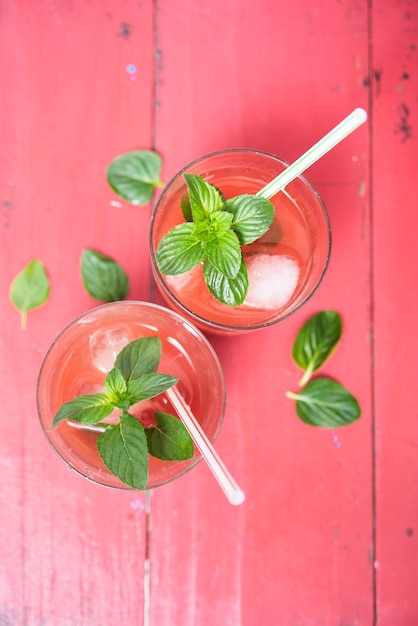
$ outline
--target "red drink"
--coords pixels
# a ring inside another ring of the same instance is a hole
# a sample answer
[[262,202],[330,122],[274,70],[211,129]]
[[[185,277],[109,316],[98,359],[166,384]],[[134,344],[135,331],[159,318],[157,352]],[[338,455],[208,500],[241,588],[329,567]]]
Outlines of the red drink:
[[182,174],[187,173],[197,174],[220,189],[226,198],[247,193],[255,194],[288,166],[276,157],[263,153],[247,150],[228,150],[203,157],[189,165],[176,175],[164,190],[154,210],[151,223],[150,244],[153,272],[158,286],[166,301],[202,329],[222,333],[252,330],[264,327],[282,320],[301,306],[317,288],[326,270],[330,252],[331,235],[327,212],[318,194],[306,179],[299,177],[271,199],[275,207],[275,220],[266,234],[254,243],[243,247],[243,253],[249,271],[249,289],[246,299],[242,305],[235,307],[222,304],[211,295],[204,282],[202,264],[185,274],[173,276],[162,275],[158,270],[155,258],[156,249],[164,235],[176,225],[184,221],[179,201],[188,191]]
[[[84,314],[62,331],[50,348],[44,360],[39,377],[37,392],[38,412],[44,432],[53,448],[69,467],[90,480],[109,487],[130,488],[107,470],[97,450],[96,443],[99,433],[75,422],[63,422],[51,430],[53,418],[62,404],[80,395],[103,391],[106,374],[113,366],[115,357],[126,344],[140,337],[157,335],[162,342],[162,355],[158,371],[178,378],[177,388],[212,441],[217,435],[223,419],[225,392],[222,372],[216,354],[204,336],[186,320],[169,310],[154,304],[126,301],[103,305]],[[148,488],[159,486],[183,474],[200,460],[200,454],[196,450],[194,457],[185,461],[167,462],[149,456],[149,475]],[[164,393],[156,397],[139,403],[130,409],[146,428],[152,425],[154,412],[160,411],[177,415]]]

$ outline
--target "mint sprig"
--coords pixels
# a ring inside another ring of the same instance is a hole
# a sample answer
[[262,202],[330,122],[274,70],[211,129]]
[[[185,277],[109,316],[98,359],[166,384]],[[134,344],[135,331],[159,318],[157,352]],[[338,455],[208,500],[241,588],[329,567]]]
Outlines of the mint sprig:
[[[173,461],[185,460],[192,457],[194,452],[192,439],[181,421],[175,416],[159,412],[155,413],[155,426],[145,429],[138,419],[129,412],[130,408],[142,401],[158,396],[177,382],[177,378],[156,371],[160,362],[162,350],[161,340],[156,336],[138,338],[125,346],[117,356],[114,367],[106,376],[103,392],[82,395],[62,405],[54,417],[52,429],[65,421],[69,421],[100,426],[104,430],[97,440],[98,451],[108,470],[126,484],[135,489],[145,489],[148,481],[148,454],[164,460]],[[118,422],[106,425],[105,419],[114,412]]]
[[209,290],[216,299],[225,304],[238,307],[245,299],[248,288],[248,275],[241,247],[257,240],[268,230],[274,219],[274,206],[269,200],[248,194],[242,195],[226,200],[218,188],[194,174],[183,174],[189,193],[182,199],[181,208],[185,222],[176,226],[163,237],[156,251],[156,261],[159,271],[166,275],[183,274],[203,262],[203,273],[205,282]]

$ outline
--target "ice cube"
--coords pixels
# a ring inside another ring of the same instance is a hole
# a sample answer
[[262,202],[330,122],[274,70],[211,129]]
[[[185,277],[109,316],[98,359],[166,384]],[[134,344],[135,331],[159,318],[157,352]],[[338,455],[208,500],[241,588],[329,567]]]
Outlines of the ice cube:
[[260,254],[250,256],[246,258],[247,263],[249,283],[248,291],[244,304],[252,307],[266,309],[276,309],[281,308],[288,303],[295,291],[299,279],[300,269],[296,260],[287,256],[281,255],[277,255]]
[[107,373],[113,368],[116,357],[121,350],[132,340],[132,333],[128,326],[121,324],[114,328],[106,329],[100,329],[94,332],[90,338],[90,352],[92,361],[95,367],[101,371]]

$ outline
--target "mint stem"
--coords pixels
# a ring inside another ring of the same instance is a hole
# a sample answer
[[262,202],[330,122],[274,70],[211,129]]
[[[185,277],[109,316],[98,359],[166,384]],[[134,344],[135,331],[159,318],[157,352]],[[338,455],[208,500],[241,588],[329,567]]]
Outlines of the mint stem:
[[27,311],[22,311],[21,314],[21,330],[25,330],[27,326]]
[[313,370],[313,362],[311,362],[311,363],[305,371],[298,384],[302,387],[306,385],[310,378],[312,374]]
[[296,394],[290,391],[286,391],[285,394],[285,396],[289,398],[294,400],[298,400],[300,399],[300,395],[298,394]]

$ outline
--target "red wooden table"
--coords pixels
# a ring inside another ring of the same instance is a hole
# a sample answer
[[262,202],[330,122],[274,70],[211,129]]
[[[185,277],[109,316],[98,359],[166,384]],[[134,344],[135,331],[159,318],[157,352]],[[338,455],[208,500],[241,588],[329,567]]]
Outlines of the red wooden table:
[[[315,0],[210,0],[2,0],[0,4],[0,204],[0,291],[1,425],[0,624],[7,626],[369,626],[416,626],[418,622],[418,496],[418,422],[415,396],[417,337],[417,214],[416,210],[418,70],[418,6],[415,0]],[[147,247],[150,207],[136,208],[120,202],[105,182],[105,168],[118,153],[153,146],[163,157],[165,182],[182,166],[201,154],[226,147],[249,147],[269,151],[291,162],[357,106],[367,108],[370,120],[307,172],[328,206],[333,232],[333,253],[325,281],[306,307],[281,324],[254,334],[214,341],[227,381],[227,412],[216,447],[247,495],[243,506],[230,507],[203,462],[181,479],[152,493],[111,491],[91,484],[68,471],[51,451],[39,427],[35,404],[36,379],[44,353],[62,326],[96,303],[84,292],[79,273],[80,251],[89,246],[115,258],[129,273],[132,299],[154,299]],[[363,413],[360,422],[338,431],[318,430],[301,424],[284,392],[296,388],[299,373],[290,356],[295,333],[309,314],[327,308],[339,310],[344,320],[343,340],[324,370],[345,384],[359,399]],[[8,296],[11,280],[33,257],[44,261],[51,281],[51,297],[45,306],[30,313],[25,332]]]

